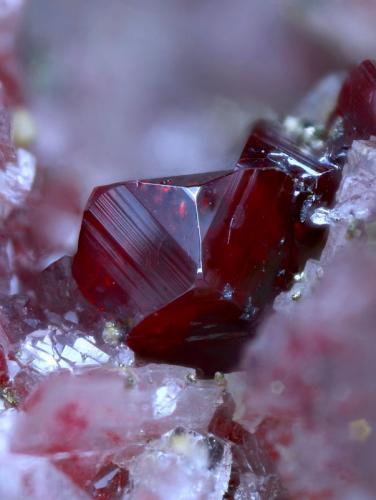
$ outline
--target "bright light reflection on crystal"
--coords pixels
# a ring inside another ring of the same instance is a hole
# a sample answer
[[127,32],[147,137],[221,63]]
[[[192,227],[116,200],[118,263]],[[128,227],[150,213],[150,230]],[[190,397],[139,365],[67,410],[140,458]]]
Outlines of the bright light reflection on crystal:
[[153,413],[155,418],[159,418],[167,416],[173,413],[175,410],[177,402],[177,399],[183,388],[174,382],[167,385],[161,387],[157,389],[154,399],[153,404]]

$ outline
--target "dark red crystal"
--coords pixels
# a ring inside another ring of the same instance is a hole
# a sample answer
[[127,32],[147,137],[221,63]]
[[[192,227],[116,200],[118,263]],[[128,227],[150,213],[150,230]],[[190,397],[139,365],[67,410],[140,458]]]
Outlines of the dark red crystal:
[[0,386],[5,385],[8,381],[8,371],[7,364],[6,355],[2,347],[0,345]]
[[21,70],[19,66],[14,53],[10,53],[8,54],[0,54],[0,97],[2,102],[8,107],[15,107],[24,103],[24,99],[23,90],[21,84]]
[[305,146],[304,150],[290,138],[287,135],[279,124],[260,120],[254,127],[244,148],[238,163],[239,167],[273,168],[287,172],[293,177],[295,186],[294,198],[295,212],[300,214],[299,220],[294,223],[294,236],[299,262],[303,265],[307,258],[319,253],[325,240],[325,229],[311,226],[308,220],[310,215],[315,208],[332,205],[340,181],[341,171],[333,164],[324,142],[322,149],[317,151],[309,151],[309,146]]
[[289,498],[276,472],[276,467],[268,449],[269,445],[264,439],[262,433],[258,430],[254,433],[249,433],[238,423],[233,420],[235,409],[235,405],[231,398],[227,396],[224,404],[219,407],[214,415],[209,427],[209,431],[219,437],[225,440],[231,444],[232,458],[231,474],[229,488],[224,498],[230,500],[241,498],[238,491],[244,478],[249,482],[253,479],[255,483],[260,485],[260,500],[267,500],[271,498],[277,498],[280,500],[286,500]]
[[[280,142],[279,156],[266,155],[256,130],[248,142],[237,168],[233,170],[163,179],[132,181],[97,188],[92,195],[84,215],[78,250],[73,263],[73,273],[83,294],[99,308],[116,312],[126,319],[130,327],[127,343],[136,352],[145,356],[200,366],[206,369],[227,369],[237,360],[234,355],[260,314],[276,295],[287,286],[308,254],[303,243],[299,239],[302,235],[301,209],[308,196],[323,203],[332,199],[334,182],[328,181],[336,171],[333,167],[321,164],[298,150],[288,149]],[[278,136],[273,136],[275,150],[278,144]]]
[[354,68],[346,79],[340,92],[335,110],[331,118],[332,123],[337,118],[341,118],[343,121],[345,145],[350,145],[352,140],[357,139],[367,139],[372,135],[376,135],[376,61],[366,60]]

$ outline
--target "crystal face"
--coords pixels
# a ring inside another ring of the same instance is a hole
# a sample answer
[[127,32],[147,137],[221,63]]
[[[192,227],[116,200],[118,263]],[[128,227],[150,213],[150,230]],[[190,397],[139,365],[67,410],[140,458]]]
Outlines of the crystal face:
[[346,143],[350,146],[352,139],[367,139],[372,135],[376,135],[376,65],[375,61],[367,60],[355,67],[345,81],[339,94],[336,108],[331,119],[342,118],[343,122]]
[[73,274],[86,298],[102,310],[116,311],[130,325],[127,344],[141,355],[205,366],[205,370],[229,368],[228,357],[233,364],[237,360],[229,350],[236,351],[260,314],[276,295],[286,287],[306,256],[308,241],[309,254],[313,249],[311,234],[322,239],[323,233],[309,228],[302,214],[303,206],[309,212],[313,205],[330,202],[335,191],[337,170],[297,148],[285,148],[279,131],[274,132],[270,154],[266,155],[264,143],[260,142],[260,130],[256,127],[235,170],[151,180],[125,182],[97,188],[92,195],[84,215],[78,250],[73,263]]

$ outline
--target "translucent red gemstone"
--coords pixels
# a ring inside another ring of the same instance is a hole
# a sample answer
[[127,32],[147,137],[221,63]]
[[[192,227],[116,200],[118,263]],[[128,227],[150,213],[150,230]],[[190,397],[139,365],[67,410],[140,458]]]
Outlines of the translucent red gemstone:
[[8,382],[8,373],[6,356],[1,346],[0,347],[0,387]]
[[[84,295],[101,309],[115,311],[126,319],[131,328],[126,343],[137,352],[145,356],[200,366],[206,369],[226,369],[237,360],[235,354],[260,314],[278,293],[288,285],[307,253],[305,240],[311,231],[304,235],[301,211],[304,202],[326,202],[333,197],[335,170],[298,151],[280,144],[279,155],[265,155],[265,148],[259,145],[260,133],[256,131],[250,138],[237,168],[233,170],[163,179],[132,181],[97,188],[92,195],[84,215],[78,250],[73,262],[73,273]],[[277,150],[278,136],[273,134],[273,149]]]
[[339,95],[336,108],[332,116],[331,122],[338,117],[343,118],[343,123],[345,135],[345,141],[348,145],[354,139],[367,139],[372,135],[376,135],[376,61],[366,60],[351,71],[343,85]]

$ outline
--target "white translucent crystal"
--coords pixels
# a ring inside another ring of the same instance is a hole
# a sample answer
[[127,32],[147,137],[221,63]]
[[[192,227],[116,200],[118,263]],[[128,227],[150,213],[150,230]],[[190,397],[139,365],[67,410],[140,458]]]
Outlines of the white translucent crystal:
[[178,397],[182,389],[181,385],[172,382],[167,385],[160,387],[156,390],[155,395],[153,399],[153,412],[155,418],[159,418],[164,417],[170,415],[175,411]]
[[317,124],[325,124],[335,105],[339,91],[342,85],[345,75],[336,73],[334,74],[330,74],[321,79],[299,103],[295,110],[294,115],[299,117],[301,119]]
[[7,409],[0,412],[0,457],[9,451],[9,440],[10,434],[14,421],[14,417],[16,413],[16,409]]
[[250,433],[254,433],[261,419],[258,415],[254,415],[252,410],[249,410],[249,382],[246,373],[238,371],[239,372],[232,372],[225,375],[226,389],[233,400],[235,404],[235,410],[232,419],[239,424]]
[[280,498],[281,490],[279,484],[272,484],[276,483],[275,478],[272,476],[261,477],[256,475],[251,472],[248,472],[240,475],[240,482],[234,494],[234,500],[262,500],[266,499],[271,500]]
[[245,411],[244,402],[243,400],[246,392],[247,387],[246,380],[246,376],[245,372],[232,372],[225,375],[226,388],[228,393],[230,394],[235,403],[235,411],[233,416],[233,420],[241,423],[244,416]]
[[368,141],[354,141],[348,155],[347,161],[344,167],[342,181],[338,190],[336,198],[336,204],[334,208],[335,216],[335,221],[331,223],[328,240],[322,254],[322,261],[326,263],[332,260],[335,254],[350,241],[356,236],[353,232],[353,227],[356,223],[367,220],[371,215],[375,215],[376,209],[376,139],[372,139]]
[[129,466],[131,489],[124,495],[124,500],[140,500],[151,497],[155,500],[221,500],[227,490],[231,472],[232,455],[230,445],[212,436],[206,436],[179,428],[164,435],[159,439],[149,444],[142,453]]
[[36,162],[34,156],[25,150],[19,148],[17,151],[16,163],[6,163],[4,169],[0,170],[0,189],[2,204],[2,215],[6,217],[12,209],[13,207],[21,205],[24,203],[34,183],[36,172]]
[[314,211],[310,217],[310,222],[315,225],[318,226],[324,226],[332,223],[336,221],[336,211],[321,207]]
[[108,347],[108,352],[98,346],[94,337],[73,331],[69,332],[60,330],[56,328],[51,328],[43,330],[37,330],[29,334],[21,344],[17,352],[16,357],[21,364],[29,367],[42,374],[54,371],[58,369],[73,369],[85,366],[100,366],[106,364],[115,366],[132,364],[134,360],[134,354],[125,346],[119,346],[115,348]]
[[64,319],[66,319],[66,320],[76,324],[79,322],[77,314],[75,311],[68,311],[68,312],[64,314]]
[[11,379],[12,379],[19,373],[22,368],[21,368],[19,363],[13,360],[7,360],[8,373],[10,378]]
[[149,364],[138,368],[111,369],[99,368],[81,368],[81,372],[74,374],[67,371],[60,371],[53,373],[41,382],[26,401],[27,411],[17,416],[17,423],[13,438],[13,447],[22,452],[33,450],[44,450],[52,447],[57,450],[72,451],[85,451],[119,449],[123,461],[134,453],[135,448],[142,446],[150,439],[178,426],[188,426],[194,430],[206,432],[215,410],[222,401],[222,388],[212,381],[199,381],[192,383],[190,376],[193,370],[178,366]]

